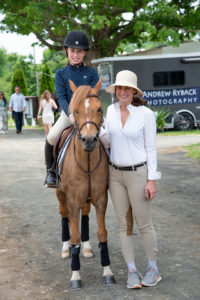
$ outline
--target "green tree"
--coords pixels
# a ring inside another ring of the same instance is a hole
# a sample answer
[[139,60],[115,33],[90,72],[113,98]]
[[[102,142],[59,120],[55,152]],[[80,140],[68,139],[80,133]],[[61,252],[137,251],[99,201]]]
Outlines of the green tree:
[[20,92],[24,94],[26,97],[28,94],[27,86],[25,78],[24,73],[21,69],[17,69],[19,70],[16,70],[13,76],[12,83],[11,93],[14,93],[16,85],[17,86],[21,87],[20,88]]
[[2,90],[8,99],[9,99],[12,87],[12,83],[13,75],[16,71],[16,70],[21,69],[24,73],[26,80],[28,92],[27,94],[30,95],[36,95],[37,93],[36,80],[36,67],[34,63],[33,62],[33,57],[31,56],[25,57],[27,56],[22,56],[16,53],[7,54],[7,53],[6,49],[2,48],[0,48],[0,90]]
[[14,72],[17,70],[21,69],[23,72],[26,79],[27,88],[28,90],[27,94],[32,95],[36,95],[36,89],[37,91],[36,84],[36,71],[35,69],[36,67],[33,62],[33,57],[31,56],[28,57],[19,55],[15,53],[8,55],[9,60],[10,60],[12,72]]
[[46,63],[42,69],[42,74],[40,82],[40,91],[41,95],[44,91],[45,90],[49,90],[52,94],[54,91],[54,83],[53,79],[52,74],[48,65]]
[[181,0],[117,0],[78,0],[74,1],[68,0],[19,0],[13,1],[1,0],[1,11],[4,15],[0,29],[26,35],[30,33],[34,33],[42,45],[47,45],[50,49],[61,50],[63,46],[63,41],[66,34],[69,30],[78,29],[85,31],[89,36],[91,44],[91,50],[88,59],[114,55],[118,47],[131,43],[139,48],[148,41],[152,42],[156,41],[170,45],[178,46],[181,41],[192,38],[199,33],[200,27],[200,7],[195,0],[179,1]]
[[3,49],[0,49],[0,78],[3,74],[3,72],[5,68],[6,62],[6,53],[5,49],[1,48]]
[[8,56],[5,49],[3,48],[1,48],[0,51],[0,90],[4,92],[4,94],[6,97],[8,99],[10,95],[11,86],[12,76],[9,75],[11,75],[11,71],[9,67],[8,66]]
[[67,62],[67,60],[66,53],[63,51],[59,51],[48,49],[46,49],[43,53],[43,57],[42,62],[43,64],[48,63],[48,65],[54,76],[56,72],[56,70],[65,66],[66,66]]

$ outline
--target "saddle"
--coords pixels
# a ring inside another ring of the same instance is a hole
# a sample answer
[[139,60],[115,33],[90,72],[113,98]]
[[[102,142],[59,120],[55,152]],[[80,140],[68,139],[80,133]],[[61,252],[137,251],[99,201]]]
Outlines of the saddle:
[[72,132],[74,128],[74,125],[72,125],[62,130],[57,137],[54,145],[53,152],[53,156],[54,160],[52,165],[52,169],[56,171],[57,169],[57,161],[59,154],[59,153],[63,146],[65,142],[69,136]]

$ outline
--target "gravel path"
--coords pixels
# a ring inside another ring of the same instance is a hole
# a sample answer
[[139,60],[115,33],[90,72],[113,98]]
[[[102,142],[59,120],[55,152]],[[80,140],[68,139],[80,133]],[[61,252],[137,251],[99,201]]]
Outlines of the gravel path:
[[200,134],[192,134],[194,135],[187,134],[189,135],[166,136],[157,136],[157,147],[158,151],[162,149],[167,149],[176,147],[180,147],[188,145],[200,143]]
[[[116,217],[109,197],[106,221],[109,239],[109,249],[111,260],[111,266],[117,281],[117,285],[110,288],[102,287],[102,271],[97,243],[96,233],[97,229],[94,209],[92,209],[90,220],[90,235],[95,257],[88,260],[81,257],[81,274],[84,286],[82,290],[73,292],[69,291],[70,267],[70,260],[61,260],[60,255],[61,246],[60,235],[60,219],[58,211],[58,202],[53,189],[44,189],[43,182],[45,171],[43,151],[45,138],[42,131],[36,130],[25,130],[22,135],[16,135],[14,130],[10,130],[6,136],[0,136],[0,168],[1,172],[0,189],[0,300],[125,300],[200,300],[200,288],[199,282],[200,264],[200,180],[200,163],[187,157],[180,147],[187,144],[199,142],[200,135],[180,137],[157,137],[159,171],[162,171],[162,179],[157,184],[158,192],[156,197],[153,201],[153,221],[158,234],[159,250],[158,263],[163,280],[154,288],[144,288],[140,290],[127,290],[126,285],[127,270],[120,251]],[[136,258],[136,263],[140,271],[144,273],[146,266],[146,260],[140,235],[135,225],[134,235]]]

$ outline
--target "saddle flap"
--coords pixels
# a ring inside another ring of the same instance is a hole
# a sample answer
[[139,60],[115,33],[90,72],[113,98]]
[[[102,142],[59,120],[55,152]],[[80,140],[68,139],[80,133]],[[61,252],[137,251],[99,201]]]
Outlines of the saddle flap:
[[56,141],[54,145],[53,151],[53,155],[54,159],[56,159],[58,155],[58,154],[62,147],[65,141],[72,131],[74,127],[74,125],[72,125],[66,128],[57,136]]

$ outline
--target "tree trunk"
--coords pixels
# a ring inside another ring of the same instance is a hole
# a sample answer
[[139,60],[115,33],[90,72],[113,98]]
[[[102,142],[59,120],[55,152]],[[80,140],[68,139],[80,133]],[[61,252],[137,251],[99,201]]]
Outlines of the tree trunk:
[[[91,63],[91,60],[105,57],[106,56],[102,54],[101,50],[94,46],[92,47],[91,47],[87,54],[87,56],[85,62],[86,65],[94,67],[95,65]],[[109,54],[109,56],[113,56],[115,51],[115,49],[112,49]]]

